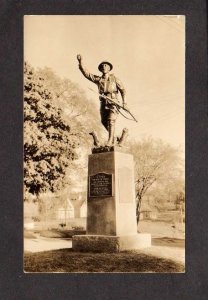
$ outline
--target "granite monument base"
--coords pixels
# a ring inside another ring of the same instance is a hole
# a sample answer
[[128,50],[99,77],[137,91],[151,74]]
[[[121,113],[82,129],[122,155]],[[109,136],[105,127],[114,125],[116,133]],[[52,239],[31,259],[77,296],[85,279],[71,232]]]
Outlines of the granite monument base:
[[117,252],[125,250],[129,250],[145,248],[151,246],[151,235],[147,234],[137,233],[136,210],[134,176],[134,164],[132,155],[119,150],[120,149],[114,147],[108,151],[104,148],[96,149],[97,152],[89,155],[88,166],[88,185],[87,208],[87,234],[80,236],[73,236],[72,241],[72,247],[75,251],[98,252]]
[[112,253],[116,253],[121,251],[130,250],[135,250],[147,248],[151,246],[151,234],[140,233],[135,235],[121,236],[113,236],[91,235],[81,235],[73,236],[72,241],[72,247],[74,251],[83,252],[95,252]]

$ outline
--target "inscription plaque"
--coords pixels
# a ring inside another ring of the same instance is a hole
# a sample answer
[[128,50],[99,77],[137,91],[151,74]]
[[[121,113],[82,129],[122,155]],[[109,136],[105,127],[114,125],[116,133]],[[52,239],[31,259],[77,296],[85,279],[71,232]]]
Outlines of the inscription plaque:
[[112,195],[112,174],[102,173],[97,173],[97,174],[89,176],[89,197],[111,197]]

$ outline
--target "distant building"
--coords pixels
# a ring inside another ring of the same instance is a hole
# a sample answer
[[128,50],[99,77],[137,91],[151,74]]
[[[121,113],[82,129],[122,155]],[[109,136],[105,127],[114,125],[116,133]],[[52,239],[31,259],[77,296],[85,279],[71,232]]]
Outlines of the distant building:
[[142,210],[140,213],[140,220],[153,220],[157,219],[157,213],[156,211],[148,210]]
[[74,218],[74,207],[70,200],[71,199],[67,199],[65,206],[62,206],[58,208],[57,213],[57,219],[61,221],[66,221],[67,219]]
[[31,202],[24,202],[24,218],[27,219],[31,219],[37,217],[38,217],[39,213],[38,208],[38,203],[36,202],[37,203]]
[[82,218],[86,218],[87,216],[87,201],[85,200],[82,204],[80,208],[80,217]]
[[34,228],[34,221],[39,219],[39,215],[38,204],[33,202],[24,202],[24,228],[28,230],[33,230]]
[[77,218],[86,217],[86,212],[87,208],[86,203],[86,193],[82,192],[78,192],[80,193],[72,193],[68,196],[74,208],[74,217]]
[[41,195],[42,201],[41,207],[38,202],[34,203],[33,201],[28,202],[24,202],[24,227],[28,229],[37,228],[43,229],[52,228],[56,228],[61,226],[65,228],[76,227],[80,227],[85,228],[86,226],[87,207],[86,202],[86,193],[79,192],[75,192],[71,193],[65,192],[64,194],[56,195],[58,194],[46,193]]
[[[153,220],[157,219],[158,209],[156,207],[149,205],[150,201],[149,196],[147,199],[143,199],[140,211],[140,220]],[[144,201],[145,200],[147,201]]]

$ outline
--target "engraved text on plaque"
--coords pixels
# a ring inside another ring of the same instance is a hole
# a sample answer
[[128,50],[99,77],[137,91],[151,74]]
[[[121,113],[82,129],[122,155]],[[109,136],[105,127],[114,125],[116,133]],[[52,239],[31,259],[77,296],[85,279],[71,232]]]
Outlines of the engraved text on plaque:
[[89,197],[111,197],[113,189],[112,188],[112,174],[102,173],[97,173],[97,174],[89,176]]

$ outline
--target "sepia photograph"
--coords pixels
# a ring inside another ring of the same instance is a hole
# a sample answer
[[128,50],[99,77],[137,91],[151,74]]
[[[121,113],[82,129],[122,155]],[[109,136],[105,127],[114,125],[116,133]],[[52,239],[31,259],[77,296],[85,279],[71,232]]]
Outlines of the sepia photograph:
[[23,268],[25,273],[185,273],[185,59],[185,15],[24,15],[24,22],[24,209],[24,264]]

